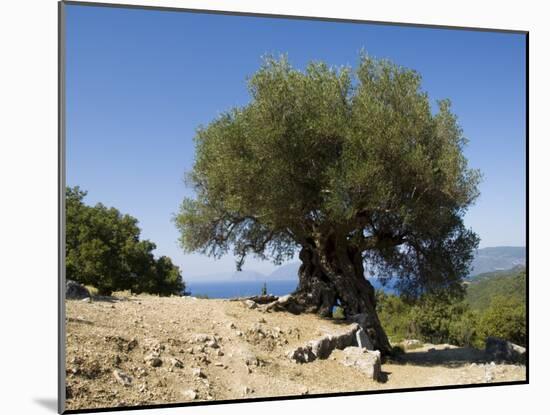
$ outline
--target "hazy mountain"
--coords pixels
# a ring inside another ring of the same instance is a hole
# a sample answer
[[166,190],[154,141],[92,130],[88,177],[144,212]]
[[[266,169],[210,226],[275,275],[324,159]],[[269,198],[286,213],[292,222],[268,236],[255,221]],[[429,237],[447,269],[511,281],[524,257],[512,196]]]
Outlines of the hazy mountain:
[[526,247],[510,247],[502,246],[500,247],[490,247],[477,250],[475,257],[472,263],[472,269],[471,274],[472,276],[484,273],[510,269],[516,266],[526,264]]
[[[470,275],[473,276],[484,273],[488,273],[509,270],[518,266],[525,266],[526,260],[526,247],[490,247],[477,250],[475,257],[472,263],[472,271]],[[298,280],[298,270],[300,266],[300,262],[296,261],[278,267],[274,271],[267,275],[257,271],[249,270],[238,272],[223,272],[194,277],[189,279],[195,281],[291,281]],[[386,291],[393,291],[391,282],[386,287],[382,287],[379,281],[375,278],[368,278],[377,289],[383,289]]]
[[233,281],[256,281],[265,280],[268,278],[266,275],[256,271],[250,270],[246,271],[237,271],[232,274],[231,279]]
[[469,278],[469,283],[474,283],[489,279],[505,276],[511,275],[511,274],[515,275],[521,273],[525,273],[526,269],[525,265],[517,265],[512,268],[508,269],[489,272],[478,274]]
[[298,271],[300,266],[300,262],[293,262],[288,264],[281,266],[271,273],[268,277],[269,280],[298,280]]

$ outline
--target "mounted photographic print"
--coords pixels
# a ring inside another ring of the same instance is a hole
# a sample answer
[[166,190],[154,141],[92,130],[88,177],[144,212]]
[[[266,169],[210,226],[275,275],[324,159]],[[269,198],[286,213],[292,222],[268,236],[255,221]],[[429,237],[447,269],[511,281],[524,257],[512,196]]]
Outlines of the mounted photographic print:
[[490,385],[528,383],[527,256],[527,32],[267,15],[70,2],[60,2],[60,412],[70,412],[212,404]]

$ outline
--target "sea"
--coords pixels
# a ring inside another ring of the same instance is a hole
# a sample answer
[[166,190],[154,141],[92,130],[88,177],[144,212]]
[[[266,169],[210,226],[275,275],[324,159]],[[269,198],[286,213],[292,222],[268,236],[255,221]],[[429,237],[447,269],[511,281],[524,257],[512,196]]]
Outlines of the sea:
[[[212,281],[208,282],[192,281],[186,281],[186,292],[190,292],[190,296],[206,296],[209,298],[228,298],[260,295],[265,281]],[[268,294],[280,296],[289,294],[297,288],[298,280],[278,280],[276,281],[269,281],[265,282]]]
[[[204,282],[198,281],[186,281],[186,290],[191,296],[195,296],[213,298],[228,298],[252,296],[261,294],[264,285],[264,281],[208,281]],[[275,281],[265,281],[267,293],[272,295],[281,296],[292,293],[297,288],[298,280],[277,280]],[[383,286],[377,281],[370,281],[374,285],[375,289],[380,289],[389,294],[395,294],[395,291],[391,285],[387,286]]]

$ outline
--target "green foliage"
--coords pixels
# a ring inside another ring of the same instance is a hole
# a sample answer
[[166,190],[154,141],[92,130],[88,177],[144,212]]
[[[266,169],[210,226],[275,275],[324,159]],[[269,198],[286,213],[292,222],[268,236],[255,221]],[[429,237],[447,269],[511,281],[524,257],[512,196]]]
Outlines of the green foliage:
[[88,291],[92,297],[95,296],[99,295],[99,290],[95,287],[91,285],[86,285],[85,288],[89,290]]
[[517,344],[525,346],[526,342],[526,305],[517,299],[498,296],[491,301],[490,305],[482,315],[479,321],[479,327],[480,335],[484,338],[491,336],[502,338]]
[[261,290],[261,295],[265,296],[266,294],[267,296],[267,285],[265,281],[264,283]]
[[482,311],[487,309],[490,305],[492,297],[496,296],[500,296],[524,303],[526,298],[526,275],[524,267],[523,268],[501,271],[497,273],[487,273],[476,276],[468,286],[466,296],[466,300],[473,309]]
[[394,344],[406,338],[415,338],[425,342],[454,344],[460,346],[472,346],[483,348],[487,337],[492,336],[502,338],[521,345],[526,344],[526,278],[524,270],[511,270],[504,273],[478,278],[468,286],[466,300],[446,295],[424,295],[411,303],[400,297],[377,292],[377,311],[382,324]]
[[459,299],[443,295],[425,295],[413,303],[408,303],[398,296],[379,293],[377,295],[377,309],[379,317],[393,343],[397,343],[407,338],[412,338],[431,343],[447,343],[462,346],[474,345],[476,338],[477,317],[469,308],[467,304]]
[[407,338],[411,338],[413,327],[411,324],[411,312],[412,306],[408,304],[401,298],[395,295],[390,295],[386,294],[382,291],[376,291],[377,301],[377,313],[384,328],[392,343],[398,343]]
[[464,227],[462,219],[465,211],[478,195],[479,172],[468,168],[462,149],[466,142],[448,101],[440,101],[438,113],[432,115],[429,97],[420,88],[421,76],[415,71],[362,55],[357,68],[333,68],[321,62],[310,63],[303,72],[292,68],[286,58],[276,59],[268,57],[249,81],[250,103],[244,107],[231,109],[197,131],[195,164],[187,180],[194,188],[197,197],[184,199],[175,220],[185,252],[199,252],[218,257],[232,251],[237,258],[238,270],[249,253],[279,263],[293,256],[297,248],[315,242],[317,247],[328,234],[338,245],[362,252],[377,273],[402,277],[399,288],[413,296],[441,288],[461,292],[461,278],[466,276],[479,237]]
[[137,225],[138,220],[130,216],[122,214],[115,208],[108,208],[99,203],[94,206],[85,205],[83,200],[87,193],[76,187],[66,187],[66,273],[68,278],[86,285],[92,285],[97,288],[99,294],[109,294],[116,290],[131,290],[138,293],[145,292],[163,295],[179,294],[185,287],[178,267],[174,265],[168,257],[162,257],[156,260],[152,252],[157,246],[148,240],[139,241],[140,231]]
[[346,318],[344,309],[340,306],[335,306],[333,309],[332,314],[332,318],[342,320]]
[[[460,331],[462,324],[468,325],[468,319],[472,316],[468,312],[467,306],[464,302],[455,300],[445,296],[433,296],[429,295],[421,298],[419,302],[412,308],[411,317],[413,327],[412,332],[424,341],[432,343],[452,343],[463,345],[465,340],[470,340],[466,334]],[[456,336],[460,338],[453,338]]]

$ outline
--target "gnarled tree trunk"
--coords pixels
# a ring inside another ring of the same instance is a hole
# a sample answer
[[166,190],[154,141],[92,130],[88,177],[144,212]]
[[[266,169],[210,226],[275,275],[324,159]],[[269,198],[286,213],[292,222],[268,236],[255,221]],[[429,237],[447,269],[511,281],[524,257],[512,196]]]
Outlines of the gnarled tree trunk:
[[301,249],[300,256],[302,263],[299,270],[299,285],[293,296],[298,303],[304,307],[305,311],[316,312],[324,316],[331,316],[332,308],[338,301],[348,316],[359,314],[367,315],[363,325],[375,348],[386,354],[391,354],[391,346],[377,316],[376,309],[375,291],[371,284],[365,279],[362,255],[358,249],[348,245],[343,241],[339,244],[332,238],[328,238],[322,243],[311,241]]

